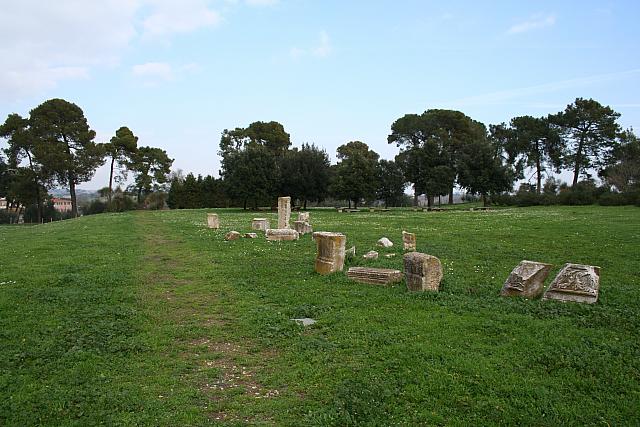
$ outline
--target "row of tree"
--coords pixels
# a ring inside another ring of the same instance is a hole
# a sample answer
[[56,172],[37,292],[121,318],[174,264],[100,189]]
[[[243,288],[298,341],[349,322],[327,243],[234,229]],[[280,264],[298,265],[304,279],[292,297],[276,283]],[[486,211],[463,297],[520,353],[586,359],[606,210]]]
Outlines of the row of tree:
[[133,172],[138,201],[145,194],[165,183],[173,161],[164,150],[147,146],[137,147],[138,139],[128,127],[120,127],[108,143],[95,143],[95,132],[89,126],[81,108],[63,99],[51,99],[31,110],[28,119],[11,113],[0,127],[0,136],[6,140],[8,147],[3,150],[7,161],[0,156],[0,194],[7,197],[9,203],[18,206],[36,205],[38,223],[42,219],[44,202],[49,188],[56,186],[68,187],[72,204],[72,217],[78,216],[76,186],[91,179],[97,169],[108,160],[110,164],[110,174],[108,190],[108,199],[110,204],[114,180],[119,182],[126,179],[127,170]]

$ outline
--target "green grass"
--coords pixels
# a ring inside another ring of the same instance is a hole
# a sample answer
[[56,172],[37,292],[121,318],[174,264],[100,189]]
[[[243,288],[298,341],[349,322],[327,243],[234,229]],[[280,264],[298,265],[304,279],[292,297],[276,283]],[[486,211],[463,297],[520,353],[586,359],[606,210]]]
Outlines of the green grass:
[[[347,246],[356,245],[359,257],[345,265],[365,265],[402,269],[401,230],[416,232],[419,251],[440,257],[445,271],[440,293],[408,293],[403,283],[389,288],[352,283],[341,273],[321,277],[312,270],[316,246],[308,235],[295,242],[268,242],[262,238],[224,242],[226,230],[248,231],[254,213],[220,209],[221,230],[206,229],[206,210],[147,212],[96,216],[32,227],[0,227],[0,425],[246,425],[488,425],[497,424],[556,425],[560,424],[631,425],[640,424],[640,209],[631,207],[542,207],[481,212],[456,211],[427,213],[410,211],[339,213],[328,210],[311,210],[311,221],[316,231],[338,231],[347,234]],[[555,264],[552,277],[566,261],[602,266],[600,300],[595,306],[499,297],[501,286],[513,267],[523,258]],[[397,255],[368,262],[361,258],[384,235],[397,244],[379,252]],[[311,316],[319,322],[305,329],[288,319]]]

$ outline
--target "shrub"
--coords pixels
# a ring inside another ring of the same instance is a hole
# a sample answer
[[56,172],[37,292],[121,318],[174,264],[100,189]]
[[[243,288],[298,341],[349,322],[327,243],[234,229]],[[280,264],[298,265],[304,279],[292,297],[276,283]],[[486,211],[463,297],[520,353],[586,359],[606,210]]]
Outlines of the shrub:
[[83,207],[82,211],[84,215],[90,215],[103,213],[107,211],[107,204],[99,199],[95,199],[87,205]]
[[145,209],[156,210],[164,209],[166,205],[167,194],[163,192],[155,192],[150,194],[145,198],[144,205]]

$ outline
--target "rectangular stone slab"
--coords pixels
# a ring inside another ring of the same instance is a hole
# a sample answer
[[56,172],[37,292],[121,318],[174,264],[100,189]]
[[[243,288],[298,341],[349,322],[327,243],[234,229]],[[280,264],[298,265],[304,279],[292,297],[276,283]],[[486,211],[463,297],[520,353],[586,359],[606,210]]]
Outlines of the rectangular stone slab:
[[520,296],[526,298],[537,298],[541,296],[544,291],[544,283],[552,267],[551,264],[523,260],[512,271],[505,282],[501,291],[501,296]]
[[315,262],[315,271],[321,274],[329,274],[338,271],[342,271],[344,266],[345,254],[346,237],[343,233],[327,232],[315,232],[311,235],[317,244],[317,250]]
[[259,230],[264,232],[265,231],[270,228],[270,224],[268,219],[266,218],[253,218],[252,220],[252,224],[251,228],[254,230]]
[[416,236],[414,233],[410,233],[405,231],[402,232],[403,242],[403,248],[404,250],[408,250],[415,251],[416,249]]
[[274,241],[287,241],[298,240],[299,236],[298,232],[292,229],[267,229],[265,233],[267,240]]
[[297,220],[299,221],[294,221],[294,229],[301,235],[307,234],[308,233],[312,233],[312,228],[310,224],[306,221]]
[[219,219],[217,214],[215,213],[208,213],[207,216],[207,222],[208,228],[215,229],[219,229]]
[[284,229],[291,228],[289,224],[291,212],[291,197],[287,196],[288,197],[278,197],[278,229]]
[[351,279],[357,282],[371,284],[384,285],[396,283],[402,280],[402,272],[398,270],[381,268],[355,267],[350,267],[347,272],[347,276]]
[[565,302],[569,301],[574,302],[587,303],[591,304],[597,302],[599,294],[599,287],[600,267],[595,266],[567,263],[553,280],[543,297],[543,300],[557,300]]

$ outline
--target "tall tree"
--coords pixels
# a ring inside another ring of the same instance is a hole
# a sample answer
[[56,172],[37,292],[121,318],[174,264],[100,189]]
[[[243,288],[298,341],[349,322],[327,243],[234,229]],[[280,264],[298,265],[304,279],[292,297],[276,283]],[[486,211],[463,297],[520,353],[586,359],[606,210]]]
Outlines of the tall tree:
[[[559,134],[556,128],[550,124],[548,118],[537,118],[530,116],[521,116],[511,119],[509,128],[495,126],[491,127],[492,140],[502,144],[501,148],[511,156],[519,159],[517,163],[522,170],[526,167],[534,168],[536,178],[536,193],[541,194],[543,174],[550,168],[554,168],[558,173],[561,166],[561,158],[564,148]],[[504,132],[505,138],[501,141],[499,132]]]
[[[4,152],[8,155],[9,167],[16,172],[14,176],[20,183],[19,188],[27,191],[27,193],[34,196],[28,203],[34,203],[37,207],[37,221],[41,222],[43,215],[43,202],[46,192],[45,183],[47,179],[46,172],[36,160],[35,155],[37,141],[30,132],[29,125],[29,120],[23,118],[17,114],[10,114],[7,118],[3,125],[0,126],[0,137],[7,139],[8,147]],[[19,166],[25,158],[28,165],[26,169]],[[24,181],[28,181],[32,184],[28,184]]]
[[449,202],[453,204],[453,191],[459,171],[459,154],[465,145],[485,138],[486,130],[483,124],[473,120],[459,111],[436,109],[430,109],[419,115],[415,114],[408,114],[395,121],[391,128],[392,132],[387,139],[389,143],[394,143],[401,148],[403,155],[401,159],[407,179],[414,184],[415,195],[413,199],[417,200],[418,190],[426,192],[430,204],[434,195],[449,194]]
[[381,159],[378,164],[377,171],[377,180],[378,184],[376,194],[378,198],[383,200],[386,206],[397,206],[403,198],[406,184],[405,178],[402,169],[399,164],[391,160]]
[[280,189],[281,194],[286,194],[291,196],[294,200],[298,200],[303,204],[303,208],[306,209],[308,201],[320,201],[324,199],[328,192],[330,173],[330,163],[328,155],[325,150],[319,148],[312,144],[303,144],[300,149],[294,148],[286,153],[281,165],[280,176],[281,176]]
[[335,192],[337,196],[348,200],[350,205],[352,200],[356,208],[360,200],[374,197],[377,186],[376,180],[377,176],[376,172],[379,155],[373,151],[369,149],[368,145],[359,141],[352,141],[337,148],[337,157],[339,161],[336,166],[335,180],[333,186]]
[[480,140],[473,143],[465,145],[460,155],[460,168],[459,185],[474,194],[480,194],[484,205],[487,206],[487,195],[507,191],[512,188],[513,178],[509,171],[508,167],[503,164],[499,154],[499,149],[487,140]]
[[232,198],[240,201],[246,210],[249,199],[253,201],[253,208],[257,209],[259,201],[271,199],[276,192],[278,181],[275,156],[265,147],[251,142],[243,149],[226,153],[222,160],[221,174],[224,181],[227,194]]
[[549,117],[550,122],[557,126],[568,148],[568,152],[564,160],[565,164],[573,168],[573,186],[577,185],[580,174],[586,173],[590,168],[602,166],[602,159],[606,158],[616,145],[616,137],[620,131],[620,127],[616,120],[621,116],[608,106],[604,106],[592,99],[577,98],[573,103],[568,105],[564,111]]
[[640,139],[634,133],[632,128],[621,133],[619,138],[621,142],[612,151],[608,166],[607,166],[599,173],[609,185],[614,185],[620,192],[627,192],[635,189],[640,191]]
[[237,151],[251,143],[263,146],[271,153],[278,158],[282,158],[291,145],[290,136],[285,130],[282,124],[275,121],[267,122],[256,121],[252,123],[246,128],[237,128],[233,130],[224,130],[222,134],[220,145],[220,151],[222,155],[229,151]]
[[128,166],[133,172],[135,176],[134,181],[137,194],[137,200],[140,204],[142,195],[151,192],[152,189],[158,189],[167,182],[168,176],[173,160],[169,158],[165,150],[153,147],[144,146],[139,148],[132,156]]
[[110,171],[108,191],[108,198],[109,204],[111,203],[113,179],[114,177],[114,168],[117,164],[120,168],[124,167],[131,162],[131,157],[137,149],[137,143],[138,139],[128,127],[120,127],[116,132],[115,136],[111,138],[110,142],[105,145],[105,151],[107,156],[111,158],[110,167]]
[[60,185],[68,185],[72,203],[72,216],[76,217],[78,213],[76,194],[76,186],[80,183],[90,180],[98,167],[104,163],[104,152],[102,147],[94,142],[95,132],[90,129],[82,109],[76,105],[62,99],[51,99],[31,110],[29,122],[33,136],[40,140],[35,151],[36,156],[45,169],[52,171]]

